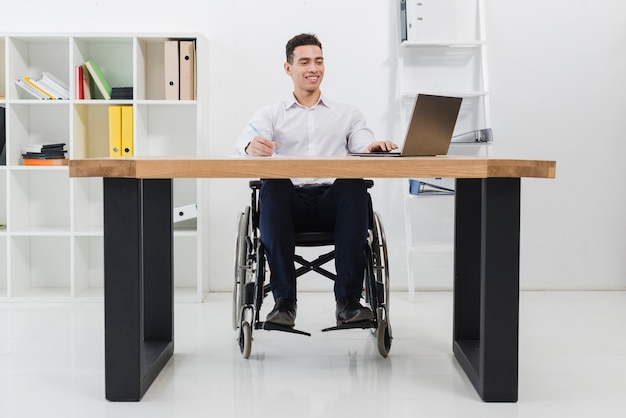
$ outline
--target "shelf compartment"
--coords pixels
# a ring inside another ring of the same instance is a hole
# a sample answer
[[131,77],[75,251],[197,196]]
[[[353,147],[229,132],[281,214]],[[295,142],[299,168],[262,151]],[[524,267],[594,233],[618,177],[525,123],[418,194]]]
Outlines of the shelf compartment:
[[182,299],[196,302],[201,299],[200,287],[198,281],[199,278],[197,236],[195,235],[180,235],[175,232],[173,249],[174,255],[174,282],[175,294],[178,301]]
[[164,48],[165,42],[171,39],[183,39],[197,41],[192,37],[177,37],[173,38],[163,37],[141,37],[137,39],[137,50],[138,54],[136,75],[137,73],[136,91],[138,100],[165,100],[165,65]]
[[90,235],[99,236],[103,236],[103,193],[102,178],[71,178],[71,189],[73,205],[73,212],[70,218],[74,221],[73,228],[74,234],[89,236]]
[[0,235],[6,232],[7,218],[8,193],[7,192],[7,171],[4,169],[0,169]]
[[6,235],[0,234],[0,299],[3,299],[7,297],[7,288],[8,268],[7,249],[7,245],[8,239]]
[[[112,87],[129,87],[133,86],[133,37],[75,37],[73,40],[73,50],[72,67],[86,63],[90,59],[99,65],[107,80]],[[91,93],[93,99],[102,99],[101,95],[94,87],[92,82],[92,88]]]
[[25,167],[24,169],[11,171],[10,181],[11,199],[9,207],[9,219],[11,223],[9,227],[12,234],[37,235],[58,235],[69,234],[70,227],[69,188],[68,173],[65,167],[58,169],[36,168],[30,169]]
[[5,53],[6,47],[5,49],[6,42],[4,37],[0,37],[0,100],[5,99],[7,94],[6,77],[5,68],[6,70],[6,58]]
[[485,89],[482,83],[482,72],[481,68],[482,60],[480,48],[469,49],[442,47],[433,47],[413,50],[403,49],[399,52],[403,55],[404,67],[405,91],[440,91],[444,90],[461,91],[481,91]]
[[8,77],[10,84],[7,88],[9,99],[33,99],[30,95],[17,86],[13,81],[28,76],[36,79],[40,78],[43,72],[49,72],[69,87],[70,74],[69,65],[69,44],[68,37],[40,36],[38,37],[10,37],[8,43]]
[[44,298],[50,302],[56,299],[67,300],[70,295],[70,237],[36,236],[15,236],[10,239],[11,269],[10,276],[12,280],[9,286],[11,298]]
[[69,157],[70,149],[70,139],[68,122],[70,106],[67,101],[39,101],[27,103],[10,104],[7,115],[7,163],[10,167],[24,164],[21,156],[25,145],[32,144],[59,143],[65,143]]
[[75,236],[74,241],[73,255],[72,297],[77,298],[102,298],[104,285],[104,257],[103,236]]
[[198,127],[197,110],[195,103],[170,101],[157,104],[138,104],[135,108],[135,154],[145,156],[182,156],[197,155],[197,131]]
[[110,101],[104,102],[87,102],[74,105],[73,110],[72,130],[73,138],[73,146],[71,152],[71,158],[84,158],[105,157],[109,156],[108,115],[108,109]]

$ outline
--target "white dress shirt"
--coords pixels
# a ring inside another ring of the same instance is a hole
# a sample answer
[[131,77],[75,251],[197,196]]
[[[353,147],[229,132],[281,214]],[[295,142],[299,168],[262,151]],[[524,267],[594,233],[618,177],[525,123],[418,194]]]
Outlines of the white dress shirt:
[[[335,102],[322,95],[317,103],[310,108],[300,105],[293,96],[289,99],[262,108],[255,113],[251,119],[249,124],[237,139],[236,144],[237,151],[242,155],[247,155],[245,149],[252,139],[259,134],[254,131],[253,126],[264,137],[277,143],[276,150],[277,157],[283,156],[339,156],[346,155],[350,152],[363,152],[368,145],[375,141],[374,133],[368,128],[363,114],[353,105]],[[292,179],[294,185],[331,183],[333,179],[308,178],[306,179]]]

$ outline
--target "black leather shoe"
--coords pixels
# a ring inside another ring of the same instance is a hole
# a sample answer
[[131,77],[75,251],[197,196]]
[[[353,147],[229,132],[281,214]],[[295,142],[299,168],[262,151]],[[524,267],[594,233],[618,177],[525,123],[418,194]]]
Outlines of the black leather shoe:
[[336,305],[336,313],[337,325],[354,322],[374,319],[374,314],[370,309],[361,305],[358,299],[355,298],[339,299]]
[[266,317],[266,322],[271,322],[271,323],[285,326],[289,327],[293,327],[295,324],[296,313],[297,307],[295,300],[285,299],[280,296],[277,300],[273,309]]

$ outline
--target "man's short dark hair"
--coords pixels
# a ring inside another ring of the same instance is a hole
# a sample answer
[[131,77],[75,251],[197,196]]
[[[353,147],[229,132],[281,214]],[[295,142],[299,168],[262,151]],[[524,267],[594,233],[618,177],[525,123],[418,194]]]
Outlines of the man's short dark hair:
[[314,34],[301,34],[295,36],[287,42],[286,47],[286,60],[289,64],[293,64],[293,55],[295,48],[299,46],[310,45],[318,46],[322,50],[322,44]]

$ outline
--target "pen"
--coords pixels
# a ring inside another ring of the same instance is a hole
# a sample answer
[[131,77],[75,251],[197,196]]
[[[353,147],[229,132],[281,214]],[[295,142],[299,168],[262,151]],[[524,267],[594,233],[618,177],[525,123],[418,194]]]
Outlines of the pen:
[[259,130],[251,123],[249,123],[250,128],[253,130],[255,134],[262,137],[263,136]]
[[[263,136],[259,130],[251,123],[249,123],[250,128],[252,129],[257,136],[263,137]],[[277,154],[276,149],[274,149],[273,152],[274,155],[278,155],[278,152]]]

